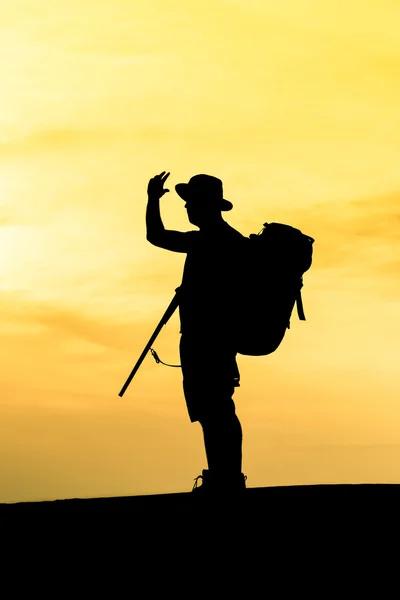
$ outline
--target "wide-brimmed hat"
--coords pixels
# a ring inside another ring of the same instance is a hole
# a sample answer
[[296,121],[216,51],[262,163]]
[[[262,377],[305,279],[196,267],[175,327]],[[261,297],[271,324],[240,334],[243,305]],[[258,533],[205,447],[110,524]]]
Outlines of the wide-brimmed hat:
[[175,189],[180,197],[187,202],[211,199],[216,201],[222,211],[228,211],[233,208],[233,204],[229,201],[223,198],[223,188],[222,181],[216,177],[204,174],[198,174],[191,178],[188,183],[180,183],[176,184]]

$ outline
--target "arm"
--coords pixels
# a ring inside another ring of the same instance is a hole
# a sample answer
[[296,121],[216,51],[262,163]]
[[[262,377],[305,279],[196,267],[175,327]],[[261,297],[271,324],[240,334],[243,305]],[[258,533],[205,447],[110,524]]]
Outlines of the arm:
[[149,242],[156,246],[169,250],[177,252],[187,252],[188,248],[188,237],[185,233],[171,230],[166,230],[163,224],[160,212],[160,198],[170,190],[163,189],[163,185],[169,174],[164,172],[150,180],[148,188],[148,202],[146,212],[146,227],[147,233],[146,237]]

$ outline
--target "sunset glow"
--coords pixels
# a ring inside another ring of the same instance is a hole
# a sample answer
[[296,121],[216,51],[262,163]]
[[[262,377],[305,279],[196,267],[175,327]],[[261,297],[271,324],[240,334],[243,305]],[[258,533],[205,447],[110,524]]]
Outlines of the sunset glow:
[[[303,301],[307,322],[298,321],[296,311],[281,347],[271,357],[238,357],[242,383],[234,397],[244,433],[243,468],[250,486],[361,482],[400,483],[399,274],[400,137],[399,6],[391,0],[337,0],[328,4],[307,0],[204,0],[200,3],[177,0],[97,0],[14,0],[1,9],[0,46],[2,53],[2,92],[0,100],[0,359],[0,502],[187,491],[206,464],[200,427],[188,421],[179,370],[157,365],[149,355],[122,399],[117,395],[180,283],[184,257],[149,245],[145,236],[146,187],[150,177],[164,170],[171,172],[161,210],[166,228],[193,230],[173,186],[197,173],[209,173],[223,179],[225,195],[235,208],[223,218],[246,235],[259,232],[265,220],[288,223],[315,238],[313,267],[304,276]],[[178,363],[179,322],[175,314],[154,345],[162,360]]]

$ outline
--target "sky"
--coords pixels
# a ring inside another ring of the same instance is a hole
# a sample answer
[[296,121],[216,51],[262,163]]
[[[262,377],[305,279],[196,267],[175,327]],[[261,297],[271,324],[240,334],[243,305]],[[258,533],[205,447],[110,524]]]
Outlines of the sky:
[[[325,483],[400,483],[399,274],[400,175],[398,149],[400,134],[400,65],[399,4],[393,0],[338,0],[320,3],[315,0],[204,0],[200,3],[177,0],[15,0],[2,6],[0,35],[2,93],[0,103],[0,502],[145,494],[189,491],[206,463],[200,425],[190,423],[184,402],[180,370],[165,368],[148,355],[122,399],[117,395],[180,283],[184,256],[154,247],[145,240],[146,189],[149,178],[163,170],[171,172],[161,206],[165,227],[184,231],[194,229],[173,186],[199,172],[222,178],[225,195],[235,206],[224,218],[245,235],[259,232],[266,220],[290,224],[315,238],[313,266],[304,276],[303,300],[307,322],[298,321],[296,311],[281,347],[269,357],[238,357],[242,383],[233,396],[244,431],[243,468],[249,487]],[[164,362],[178,363],[179,321],[176,313],[153,345]]]

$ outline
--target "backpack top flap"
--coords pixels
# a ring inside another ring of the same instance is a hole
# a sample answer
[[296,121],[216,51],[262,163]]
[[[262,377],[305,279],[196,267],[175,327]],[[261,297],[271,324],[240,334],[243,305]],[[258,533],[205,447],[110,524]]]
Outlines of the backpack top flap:
[[305,235],[299,230],[289,225],[278,223],[264,223],[264,228],[259,235],[251,235],[250,238],[258,238],[258,242],[260,246],[261,254],[265,257],[269,256],[269,262],[272,269],[282,273],[283,276],[291,275],[300,276],[309,269],[312,263],[313,244],[315,240],[309,236]]

